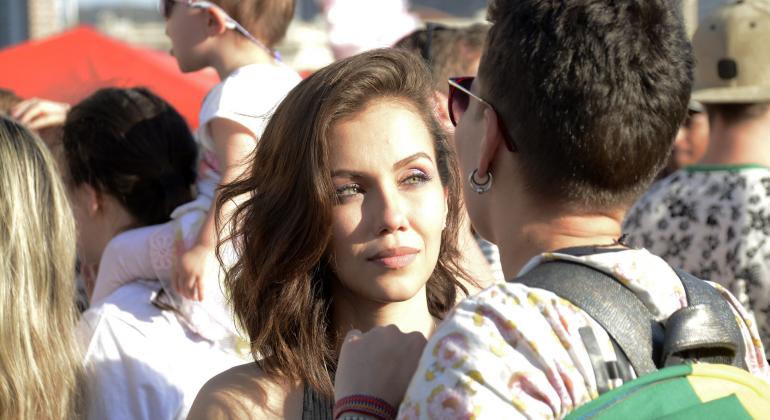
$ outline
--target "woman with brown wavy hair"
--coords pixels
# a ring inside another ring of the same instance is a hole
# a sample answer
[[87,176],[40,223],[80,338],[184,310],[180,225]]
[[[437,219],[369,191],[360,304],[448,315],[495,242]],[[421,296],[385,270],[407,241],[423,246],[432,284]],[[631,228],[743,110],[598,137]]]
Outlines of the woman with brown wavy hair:
[[463,273],[458,266],[457,235],[460,216],[459,178],[454,155],[432,110],[430,77],[421,61],[410,53],[394,50],[375,50],[334,63],[301,82],[278,107],[257,147],[250,172],[244,179],[224,187],[218,205],[245,197],[225,230],[241,258],[227,274],[226,285],[240,324],[251,337],[251,350],[256,363],[236,367],[213,378],[199,393],[189,418],[331,417],[333,378],[340,342],[351,328],[366,331],[373,327],[392,324],[404,331],[428,336],[438,321],[455,303]]

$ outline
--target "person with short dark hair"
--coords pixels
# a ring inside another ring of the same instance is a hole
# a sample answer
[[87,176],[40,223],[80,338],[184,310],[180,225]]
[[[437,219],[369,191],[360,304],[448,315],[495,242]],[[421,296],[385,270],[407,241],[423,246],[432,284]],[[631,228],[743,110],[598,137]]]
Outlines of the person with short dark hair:
[[723,7],[700,25],[694,37],[693,44],[697,60],[693,97],[705,106],[710,132],[709,146],[700,162],[675,172],[655,185],[630,210],[624,225],[630,244],[647,248],[672,264],[727,288],[753,313],[763,344],[770,345],[770,209],[770,106],[770,54],[764,44],[770,35],[770,9],[757,2],[748,1]]
[[[395,349],[416,341],[393,330],[373,329],[364,334],[351,333],[342,347],[335,384],[336,409],[341,418],[355,418],[367,401],[397,407],[400,418],[561,418],[601,394],[655,368],[623,362],[629,347],[616,347],[610,337],[625,339],[624,323],[602,324],[563,296],[526,283],[552,272],[551,283],[579,289],[589,286],[597,275],[608,280],[604,283],[628,292],[627,298],[662,323],[689,303],[681,279],[669,264],[649,251],[625,247],[620,226],[627,210],[645,190],[666,161],[677,129],[685,117],[691,89],[693,58],[680,16],[668,0],[577,0],[566,2],[527,0],[491,1],[487,15],[492,23],[477,77],[450,78],[450,116],[456,125],[455,142],[465,182],[464,199],[474,226],[482,236],[498,244],[508,284],[495,285],[459,303],[428,340],[416,371],[409,371],[410,363],[383,363]],[[736,321],[736,346],[746,350],[731,355],[755,375],[768,380],[770,373],[755,327],[748,321],[746,311],[728,291],[717,287],[713,294]],[[407,390],[398,387],[404,376],[412,378]],[[654,364],[655,354],[646,354],[648,364]],[[609,372],[608,364],[627,368]],[[647,332],[652,325],[638,325]]]

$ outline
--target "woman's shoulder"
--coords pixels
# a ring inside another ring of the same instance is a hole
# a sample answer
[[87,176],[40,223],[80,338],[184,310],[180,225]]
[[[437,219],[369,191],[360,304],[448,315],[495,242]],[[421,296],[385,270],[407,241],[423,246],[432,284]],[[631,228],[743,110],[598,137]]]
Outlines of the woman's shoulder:
[[227,370],[211,378],[200,390],[189,412],[188,419],[212,419],[217,420],[251,418],[297,418],[301,416],[303,394],[301,385],[289,383],[282,381],[263,372],[253,361]]

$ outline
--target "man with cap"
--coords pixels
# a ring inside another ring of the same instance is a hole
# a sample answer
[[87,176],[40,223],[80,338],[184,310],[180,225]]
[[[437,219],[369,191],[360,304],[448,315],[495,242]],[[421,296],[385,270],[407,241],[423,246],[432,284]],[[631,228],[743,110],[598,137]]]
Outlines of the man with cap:
[[763,342],[770,345],[770,50],[766,47],[770,39],[770,3],[766,0],[745,0],[723,7],[701,24],[694,37],[693,44],[697,61],[693,99],[704,105],[710,124],[710,138],[706,153],[698,164],[677,171],[655,185],[628,212],[624,227],[629,245],[642,246],[673,264],[704,279],[714,281],[729,289],[753,313]]

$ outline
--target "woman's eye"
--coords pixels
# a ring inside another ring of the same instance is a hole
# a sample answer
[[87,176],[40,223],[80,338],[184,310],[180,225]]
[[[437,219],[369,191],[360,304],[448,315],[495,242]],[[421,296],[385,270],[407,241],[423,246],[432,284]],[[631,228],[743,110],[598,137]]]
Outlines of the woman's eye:
[[349,184],[336,188],[336,195],[342,198],[352,196],[358,194],[362,192],[362,190],[359,185],[355,184]]
[[410,185],[421,184],[425,183],[431,180],[431,177],[421,171],[414,171],[407,176],[402,180],[402,184]]

